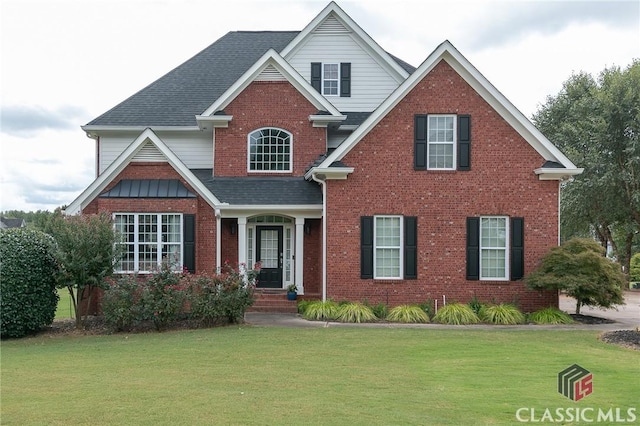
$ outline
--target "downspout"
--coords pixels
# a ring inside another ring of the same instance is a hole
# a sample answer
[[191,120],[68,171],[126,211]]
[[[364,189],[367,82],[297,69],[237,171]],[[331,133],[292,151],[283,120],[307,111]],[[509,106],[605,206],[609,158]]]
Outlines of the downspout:
[[216,272],[219,273],[221,272],[221,214],[220,209],[216,208],[215,210],[216,224]]
[[322,186],[322,197],[323,201],[322,212],[322,302],[326,301],[327,297],[327,267],[326,263],[327,255],[327,206],[326,181],[326,176],[312,173],[311,178]]

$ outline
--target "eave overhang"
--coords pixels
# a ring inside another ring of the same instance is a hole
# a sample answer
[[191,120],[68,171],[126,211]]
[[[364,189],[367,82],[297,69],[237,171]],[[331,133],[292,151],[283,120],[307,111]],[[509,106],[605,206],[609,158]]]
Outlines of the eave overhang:
[[311,179],[315,175],[318,179],[323,180],[346,180],[349,174],[354,172],[354,167],[326,167],[324,168],[313,168],[308,171],[305,175],[305,179]]
[[535,169],[534,172],[538,176],[539,180],[552,180],[565,181],[570,179],[574,176],[578,175],[582,173],[584,169],[582,168],[564,169],[566,168],[548,168],[540,167],[542,168]]

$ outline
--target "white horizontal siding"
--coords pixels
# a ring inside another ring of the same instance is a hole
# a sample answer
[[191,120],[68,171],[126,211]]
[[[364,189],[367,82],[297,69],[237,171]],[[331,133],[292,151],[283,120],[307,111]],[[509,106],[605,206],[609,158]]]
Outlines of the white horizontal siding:
[[351,62],[351,97],[329,96],[325,97],[340,111],[372,111],[380,105],[399,84],[369,53],[354,40],[350,34],[316,34],[311,35],[306,44],[302,46],[288,59],[290,64],[308,81],[310,81],[310,66],[312,62],[334,63]]
[[[213,147],[211,135],[207,133],[193,132],[189,133],[169,132],[157,132],[158,135],[188,168],[213,168]],[[111,136],[102,136],[100,139],[100,149],[99,156],[100,160],[99,169],[100,174],[134,141],[139,134],[135,134]],[[152,148],[146,146],[134,157],[133,161],[162,161],[154,153]]]

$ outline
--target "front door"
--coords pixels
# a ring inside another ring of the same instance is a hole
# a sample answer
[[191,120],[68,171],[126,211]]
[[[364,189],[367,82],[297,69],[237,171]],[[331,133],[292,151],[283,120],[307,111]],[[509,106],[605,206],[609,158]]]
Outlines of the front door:
[[283,228],[280,226],[256,226],[257,237],[256,252],[256,261],[260,262],[261,268],[257,286],[259,288],[283,288]]

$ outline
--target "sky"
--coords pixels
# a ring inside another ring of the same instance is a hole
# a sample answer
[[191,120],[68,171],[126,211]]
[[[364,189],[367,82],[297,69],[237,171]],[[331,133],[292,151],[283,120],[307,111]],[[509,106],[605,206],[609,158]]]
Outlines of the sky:
[[[49,211],[72,202],[95,178],[95,143],[79,128],[179,65],[231,30],[301,30],[330,2],[311,0],[281,1],[233,0],[1,0],[0,8],[0,210]],[[448,40],[499,90],[529,119],[544,104],[548,96],[556,96],[573,73],[585,72],[597,77],[602,70],[616,66],[624,69],[636,58],[640,58],[640,0],[608,1],[371,0],[336,1],[383,49],[417,67],[443,40]]]

